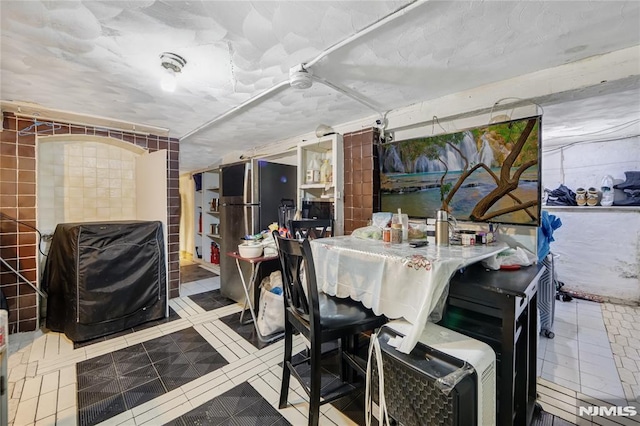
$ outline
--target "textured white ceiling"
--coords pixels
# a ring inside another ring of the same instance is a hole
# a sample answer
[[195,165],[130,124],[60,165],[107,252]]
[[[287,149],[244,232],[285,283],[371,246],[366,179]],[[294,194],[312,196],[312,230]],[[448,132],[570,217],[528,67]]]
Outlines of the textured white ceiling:
[[[287,79],[289,67],[312,60],[327,49],[410,2],[404,1],[281,2],[199,1],[1,1],[1,99],[39,103],[45,107],[170,128],[171,135],[179,138],[219,115]],[[639,44],[640,2],[481,1],[430,1],[413,8],[410,12],[328,55],[311,67],[312,73],[356,92],[381,112]],[[372,110],[330,88],[316,83],[310,90],[300,91],[285,87],[249,107],[181,141],[181,169],[190,170],[206,166],[231,151],[249,148],[313,131],[319,123],[334,125],[373,115]],[[158,56],[168,50],[188,59],[175,93],[163,93],[158,85],[162,72]]]

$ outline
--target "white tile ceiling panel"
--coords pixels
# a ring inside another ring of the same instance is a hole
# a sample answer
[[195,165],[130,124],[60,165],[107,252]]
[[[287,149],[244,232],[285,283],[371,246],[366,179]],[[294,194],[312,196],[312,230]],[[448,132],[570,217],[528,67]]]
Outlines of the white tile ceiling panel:
[[[1,70],[0,99],[33,102],[49,108],[168,128],[173,137],[181,137],[234,107],[288,79],[289,67],[309,61],[411,1],[400,1],[177,1],[170,0],[98,1],[25,1],[4,0],[0,2]],[[640,44],[640,2],[634,1],[426,1],[399,18],[333,52],[310,68],[313,73],[335,84],[349,88],[382,110],[401,107],[596,55]],[[184,171],[210,165],[231,149],[261,145],[313,131],[319,123],[333,125],[371,116],[373,111],[318,83],[304,93],[287,88],[181,142],[181,167]],[[160,90],[161,69],[159,55],[166,51],[177,53],[187,59],[175,93],[169,94]]]

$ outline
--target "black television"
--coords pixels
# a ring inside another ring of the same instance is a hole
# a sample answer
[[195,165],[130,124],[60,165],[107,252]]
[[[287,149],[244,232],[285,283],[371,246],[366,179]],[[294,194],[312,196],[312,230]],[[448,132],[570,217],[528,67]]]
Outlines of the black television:
[[454,133],[392,142],[379,145],[381,211],[395,212],[400,208],[412,218],[434,218],[438,209],[445,209],[458,220],[536,226],[540,224],[540,137],[541,115],[521,119],[491,124]]

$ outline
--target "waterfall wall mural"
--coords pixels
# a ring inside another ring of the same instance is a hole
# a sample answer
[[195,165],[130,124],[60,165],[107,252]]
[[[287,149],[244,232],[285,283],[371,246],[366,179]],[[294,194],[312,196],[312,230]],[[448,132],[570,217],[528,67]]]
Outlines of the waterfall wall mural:
[[460,132],[388,143],[379,147],[381,200],[381,211],[395,211],[400,208],[411,217],[420,218],[434,217],[437,210],[444,209],[458,219],[463,220],[538,226],[540,214],[540,127],[541,115],[528,118],[493,124]]

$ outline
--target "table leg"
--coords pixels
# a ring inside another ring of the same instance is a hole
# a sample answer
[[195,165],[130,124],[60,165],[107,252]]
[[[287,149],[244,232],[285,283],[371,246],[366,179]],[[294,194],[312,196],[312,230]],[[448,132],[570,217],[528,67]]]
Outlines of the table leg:
[[238,269],[245,294],[245,302],[240,317],[240,324],[245,325],[250,322],[243,322],[243,316],[248,307],[251,317],[252,322],[253,322],[257,337],[262,343],[268,343],[283,336],[285,332],[281,332],[264,338],[260,332],[257,325],[257,321],[251,300],[251,296],[250,295],[254,289],[258,274],[259,268],[259,264],[251,263],[251,276],[248,286],[247,284],[240,265],[239,259],[236,259],[237,270]]
[[[240,318],[240,324],[243,325],[249,324],[250,321],[254,320],[254,314],[252,307],[250,303],[250,295],[252,291],[253,287],[253,283],[255,279],[256,271],[260,268],[257,268],[255,264],[251,263],[251,275],[249,283],[249,286],[247,286],[240,264],[239,260],[236,258],[236,263],[245,294],[245,299],[241,313]],[[247,305],[251,309],[252,319],[244,322],[244,315],[247,309]]]

